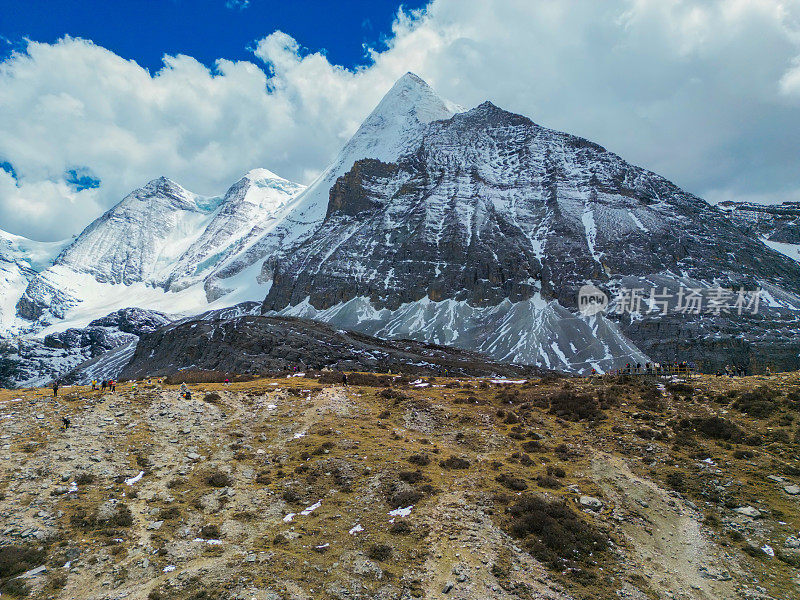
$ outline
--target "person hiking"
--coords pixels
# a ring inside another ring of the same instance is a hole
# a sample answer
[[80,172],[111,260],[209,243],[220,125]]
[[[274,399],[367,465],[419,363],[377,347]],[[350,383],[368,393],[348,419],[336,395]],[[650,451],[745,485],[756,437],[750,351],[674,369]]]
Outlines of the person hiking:
[[109,383],[110,390],[111,392],[115,392],[115,388],[116,384],[115,380],[111,379],[113,380],[109,380],[108,385]]
[[106,380],[102,380],[101,383],[101,391],[105,391],[107,387],[107,382]]
[[342,375],[342,382],[345,387],[349,386],[348,385],[347,378],[347,374],[343,372]]
[[58,393],[58,390],[60,385],[58,380],[54,380],[52,384],[53,393],[53,397],[57,397]]
[[71,423],[71,419],[69,417],[65,416],[63,417],[62,418],[62,427],[65,431],[69,428]]

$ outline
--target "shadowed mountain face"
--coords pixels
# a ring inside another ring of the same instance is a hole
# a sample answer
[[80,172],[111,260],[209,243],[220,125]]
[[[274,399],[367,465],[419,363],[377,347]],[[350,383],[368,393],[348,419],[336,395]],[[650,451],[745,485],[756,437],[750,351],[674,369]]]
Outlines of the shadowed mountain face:
[[330,368],[359,371],[387,371],[426,374],[451,374],[529,376],[543,373],[540,369],[497,363],[477,353],[404,340],[386,341],[361,334],[334,329],[323,323],[293,318],[244,315],[236,317],[228,317],[225,310],[205,315],[202,320],[186,320],[143,335],[130,362],[120,374],[120,378],[139,378],[172,374],[185,369],[257,374],[296,368],[301,370]]
[[[624,343],[627,336],[655,360],[696,360],[713,369],[729,360],[747,364],[766,360],[772,343],[781,346],[779,362],[786,367],[797,366],[796,342],[785,334],[788,327],[796,333],[800,285],[800,266],[747,234],[718,210],[661,177],[629,163],[590,141],[542,128],[526,118],[487,104],[428,125],[415,143],[393,162],[361,159],[331,187],[325,223],[280,266],[263,307],[268,310],[319,318],[383,336],[402,335],[479,349],[499,359],[584,369],[596,366],[603,370],[643,358]],[[603,317],[588,319],[575,315],[578,287],[589,281],[611,292],[625,286],[676,292],[682,287],[771,287],[773,302],[762,305],[763,316],[715,315],[681,315],[641,319],[623,316],[621,333]],[[524,317],[510,318],[510,306],[530,306]],[[479,333],[470,314],[477,311],[485,329]],[[442,328],[443,311],[449,312],[448,325]],[[510,333],[516,344],[502,343]]]

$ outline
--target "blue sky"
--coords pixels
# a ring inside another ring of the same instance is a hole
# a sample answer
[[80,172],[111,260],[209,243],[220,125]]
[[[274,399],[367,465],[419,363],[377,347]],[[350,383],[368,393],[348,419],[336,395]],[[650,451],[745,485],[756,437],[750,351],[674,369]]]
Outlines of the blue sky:
[[551,128],[585,137],[711,202],[742,200],[771,203],[800,199],[800,143],[800,0],[435,0],[326,2],[250,0],[246,7],[232,0],[0,0],[0,229],[39,240],[58,240],[75,234],[134,189],[162,175],[201,195],[220,195],[250,169],[266,168],[290,180],[308,184],[325,168],[397,79],[409,70],[426,80],[442,97],[468,108],[487,100]]
[[[66,34],[90,40],[153,71],[161,68],[164,54],[186,54],[209,66],[222,57],[234,60],[253,60],[247,48],[273,30],[288,31],[303,47],[323,50],[332,63],[350,67],[366,63],[364,46],[377,47],[389,32],[401,2],[378,0],[349,0],[342,2],[319,0],[155,0],[3,0],[0,34],[5,38],[0,59],[6,59],[13,48],[25,48],[25,38],[52,43]],[[426,5],[424,0],[406,0],[401,5],[410,10]]]

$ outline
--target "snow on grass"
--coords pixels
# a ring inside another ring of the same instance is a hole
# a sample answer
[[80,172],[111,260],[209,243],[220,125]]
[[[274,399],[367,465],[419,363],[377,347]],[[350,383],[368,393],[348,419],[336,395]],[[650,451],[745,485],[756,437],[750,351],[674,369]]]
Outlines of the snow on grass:
[[350,535],[354,535],[360,532],[364,531],[364,529],[360,524],[356,524],[355,526],[351,528],[348,532]]
[[413,507],[413,505],[403,508],[398,508],[393,510],[388,513],[391,516],[402,517],[406,517],[410,515]]
[[303,510],[300,514],[306,516],[310,514],[321,506],[321,500],[320,500],[315,503],[309,506]]
[[124,483],[129,486],[131,486],[135,484],[139,481],[141,480],[144,475],[144,471],[140,471],[136,476],[126,479],[125,479]]
[[296,513],[288,513],[283,519],[284,522],[291,522],[296,515]]
[[176,570],[176,566],[174,565],[168,565],[164,567],[162,571],[165,573],[168,573]]

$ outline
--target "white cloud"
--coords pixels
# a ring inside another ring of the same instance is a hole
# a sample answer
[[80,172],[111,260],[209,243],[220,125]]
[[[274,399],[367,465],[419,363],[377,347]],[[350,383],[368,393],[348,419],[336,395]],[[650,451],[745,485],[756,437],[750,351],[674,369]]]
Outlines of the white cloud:
[[[351,71],[331,64],[322,52],[304,52],[289,34],[274,31],[255,45],[253,63],[219,60],[212,71],[188,56],[165,57],[164,67],[155,75],[90,42],[67,38],[55,44],[30,43],[26,54],[15,54],[0,67],[0,162],[10,161],[19,176],[17,185],[0,171],[0,228],[41,238],[66,237],[146,180],[165,174],[197,193],[218,194],[249,168],[262,167],[306,183],[320,171],[397,77],[410,69],[429,81],[443,96],[470,107],[486,99],[544,125],[589,137],[628,159],[667,176],[690,191],[713,198],[758,198],[770,201],[797,196],[800,149],[794,139],[800,123],[800,9],[798,0],[698,0],[530,1],[436,0],[424,11],[398,15],[386,49],[371,52],[371,65]],[[100,188],[77,191],[63,177],[72,168],[102,180]]]

